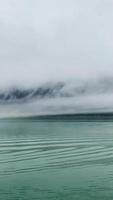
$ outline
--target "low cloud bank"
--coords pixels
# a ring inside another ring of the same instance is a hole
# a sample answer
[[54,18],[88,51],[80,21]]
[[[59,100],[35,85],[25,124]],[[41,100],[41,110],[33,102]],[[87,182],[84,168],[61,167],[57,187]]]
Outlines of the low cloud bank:
[[20,116],[27,116],[42,115],[53,114],[82,113],[105,112],[113,112],[113,78],[111,77],[104,78],[105,78],[83,81],[71,81],[65,82],[49,83],[33,88],[28,89],[16,88],[4,90],[0,95],[0,111],[1,109],[0,115],[1,117]]

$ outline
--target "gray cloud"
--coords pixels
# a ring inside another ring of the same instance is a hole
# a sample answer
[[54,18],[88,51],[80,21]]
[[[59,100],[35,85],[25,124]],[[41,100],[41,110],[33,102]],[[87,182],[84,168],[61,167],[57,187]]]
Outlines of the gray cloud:
[[50,81],[58,81],[75,80],[94,79],[107,76],[108,77],[113,74],[113,28],[112,24],[113,14],[113,0],[85,0],[87,1],[81,0],[39,0],[18,0],[20,1],[12,0],[0,0],[0,89],[1,89],[17,85],[27,87],[36,86],[36,85]]

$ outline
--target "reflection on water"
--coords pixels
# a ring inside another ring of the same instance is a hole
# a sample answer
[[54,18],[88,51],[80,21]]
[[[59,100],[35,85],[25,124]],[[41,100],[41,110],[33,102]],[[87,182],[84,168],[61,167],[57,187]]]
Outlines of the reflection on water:
[[22,199],[30,200],[33,199],[42,199],[40,200],[49,199],[65,199],[63,200],[72,199],[82,200],[95,199],[113,199],[113,122],[88,122],[56,121],[22,120],[1,120],[0,123],[0,197],[5,200]]

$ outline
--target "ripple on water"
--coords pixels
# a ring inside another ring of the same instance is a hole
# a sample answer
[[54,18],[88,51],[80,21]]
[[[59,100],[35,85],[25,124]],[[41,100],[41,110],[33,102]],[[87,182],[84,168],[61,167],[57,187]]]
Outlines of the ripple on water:
[[103,165],[109,165],[113,163],[113,142],[111,139],[97,138],[85,137],[87,138],[75,138],[63,137],[57,138],[59,137],[55,137],[48,139],[49,138],[32,137],[27,139],[20,137],[18,138],[0,139],[0,175],[4,175],[16,173],[25,173],[29,172],[45,170],[45,171],[52,170],[57,170],[63,168],[92,165],[96,164]]

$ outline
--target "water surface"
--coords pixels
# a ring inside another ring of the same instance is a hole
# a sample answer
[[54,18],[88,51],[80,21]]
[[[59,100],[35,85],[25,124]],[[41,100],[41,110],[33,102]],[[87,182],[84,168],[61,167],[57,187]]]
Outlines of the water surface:
[[52,120],[20,119],[15,120],[0,120],[0,199],[5,200],[29,200],[33,199],[48,200],[90,200],[94,199],[99,200],[109,200],[113,199],[113,121],[92,121],[60,120],[50,121]]

